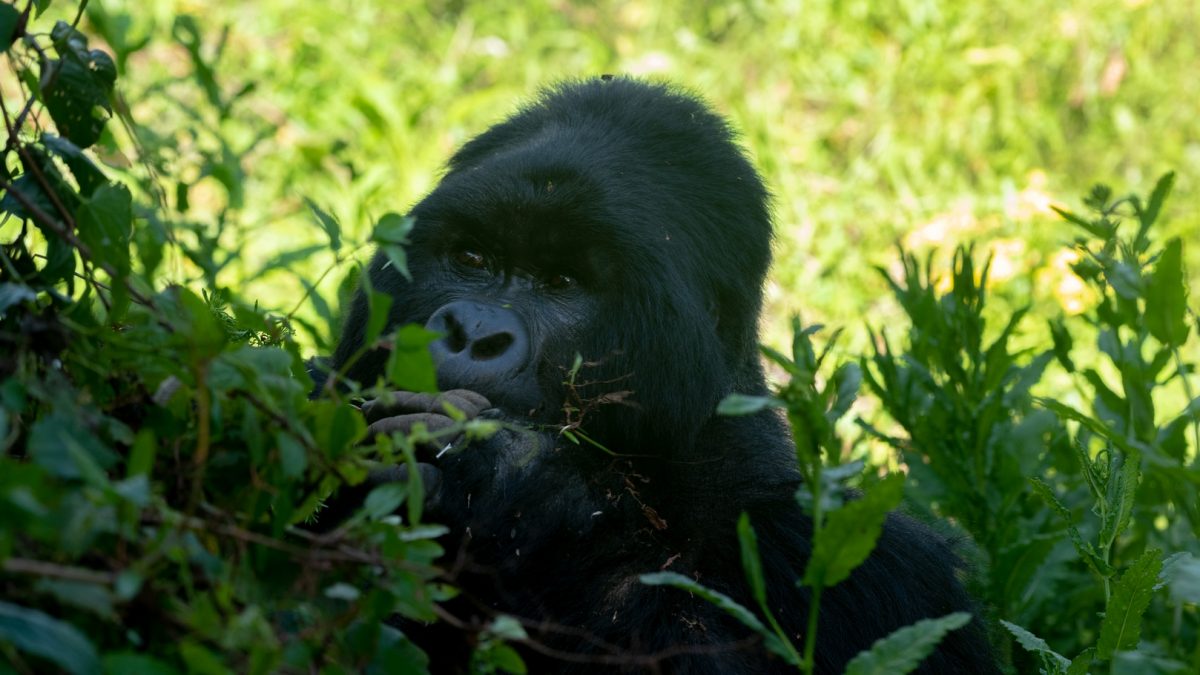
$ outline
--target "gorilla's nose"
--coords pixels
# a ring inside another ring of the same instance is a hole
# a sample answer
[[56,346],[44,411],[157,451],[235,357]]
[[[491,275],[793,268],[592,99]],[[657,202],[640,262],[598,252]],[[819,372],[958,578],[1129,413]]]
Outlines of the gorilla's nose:
[[442,333],[444,337],[433,343],[430,349],[438,369],[438,383],[440,388],[465,388],[483,392],[492,391],[526,366],[530,353],[528,334],[519,316],[512,310],[494,305],[469,301],[456,301],[441,307],[430,318],[426,325],[428,329]]

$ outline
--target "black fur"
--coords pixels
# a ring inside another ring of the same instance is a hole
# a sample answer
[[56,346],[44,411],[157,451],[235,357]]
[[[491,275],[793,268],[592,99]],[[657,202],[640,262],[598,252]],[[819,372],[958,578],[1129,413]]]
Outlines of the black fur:
[[[480,357],[440,370],[441,388],[474,389],[496,406],[490,414],[525,425],[530,431],[507,431],[430,462],[441,474],[430,509],[453,529],[446,565],[469,599],[451,607],[463,619],[499,611],[541,623],[528,625],[535,646],[524,650],[534,672],[612,672],[614,666],[670,672],[755,673],[785,670],[748,631],[707,602],[676,589],[640,585],[638,574],[665,569],[685,574],[752,607],[739,557],[735,523],[744,510],[757,530],[773,610],[798,645],[802,643],[809,593],[796,585],[809,553],[811,524],[794,499],[798,479],[786,423],[771,413],[729,419],[713,414],[718,401],[731,392],[765,393],[757,346],[757,325],[772,236],[767,192],[724,121],[694,97],[663,86],[620,78],[563,84],[465,145],[451,160],[441,184],[411,211],[417,220],[408,252],[412,283],[376,257],[370,265],[371,285],[394,296],[391,324],[434,322],[450,334],[441,352],[462,359],[484,335],[501,334],[505,365]],[[962,565],[946,541],[907,517],[892,514],[874,554],[850,579],[823,593],[817,655],[819,673],[838,673],[848,659],[891,631],[921,619],[972,608],[961,586]],[[949,635],[919,672],[997,672],[980,620]],[[331,366],[339,369],[361,346],[367,302],[358,296]],[[454,670],[464,654],[431,629],[405,628],[432,653],[436,669]],[[385,354],[373,351],[346,370],[350,378],[371,383],[381,374]],[[570,443],[559,431],[568,425],[611,451]],[[567,373],[577,353],[586,361],[572,380]]]

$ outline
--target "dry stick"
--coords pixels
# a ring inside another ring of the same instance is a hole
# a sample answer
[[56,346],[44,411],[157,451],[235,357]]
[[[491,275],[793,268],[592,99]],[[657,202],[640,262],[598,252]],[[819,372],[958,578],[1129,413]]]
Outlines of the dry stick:
[[70,581],[108,585],[115,581],[116,575],[110,572],[104,572],[81,567],[67,566],[40,560],[21,558],[7,558],[0,566],[5,572],[55,578]]

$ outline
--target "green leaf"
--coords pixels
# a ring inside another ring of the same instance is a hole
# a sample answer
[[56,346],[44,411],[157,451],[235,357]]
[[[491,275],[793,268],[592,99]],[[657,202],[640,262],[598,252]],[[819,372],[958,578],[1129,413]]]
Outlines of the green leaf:
[[318,223],[330,240],[330,245],[334,251],[338,251],[341,247],[341,227],[339,222],[331,215],[320,207],[308,197],[304,197],[304,202],[316,218]]
[[1186,320],[1187,306],[1187,287],[1184,275],[1182,249],[1182,241],[1176,237],[1169,241],[1160,255],[1147,284],[1145,309],[1147,327],[1152,335],[1166,346],[1181,347],[1186,341],[1190,329]]
[[766,608],[766,587],[761,560],[759,554],[756,534],[751,525],[748,513],[743,512],[739,518],[737,528],[743,570],[751,589],[752,596],[760,607]]
[[865,560],[873,549],[881,533],[887,514],[898,505],[903,493],[904,476],[893,474],[877,483],[863,496],[828,514],[826,522],[815,538],[813,552],[806,568],[803,583],[811,587],[832,587],[847,578],[853,570]]
[[307,453],[303,445],[290,433],[281,430],[276,433],[276,445],[279,451],[280,467],[284,476],[293,479],[302,476],[307,466]]
[[799,665],[794,656],[794,652],[788,650],[774,633],[768,628],[749,610],[726,595],[706,587],[688,577],[672,572],[643,573],[639,578],[641,583],[652,586],[670,586],[687,591],[711,603],[762,637],[768,650],[784,659],[788,663],[795,666]]
[[108,183],[108,179],[101,170],[78,146],[66,139],[52,134],[43,134],[40,140],[47,150],[64,161],[79,185],[81,194],[86,197],[93,195],[96,189]]
[[408,493],[408,484],[399,482],[388,482],[373,488],[364,501],[362,511],[369,520],[378,520],[395,512],[404,501]]
[[111,265],[121,278],[130,272],[130,243],[133,219],[131,194],[125,186],[117,184],[108,184],[97,188],[91,198],[83,201],[76,211],[76,223],[81,241],[89,247],[94,260],[98,263]]
[[98,140],[112,112],[110,97],[116,78],[116,68],[111,56],[100,50],[87,50],[87,38],[64,21],[59,21],[51,31],[51,39],[60,58],[43,60],[41,79],[41,99],[60,133],[80,148],[87,148]]
[[845,671],[845,675],[902,675],[916,669],[948,633],[968,624],[972,617],[968,612],[956,612],[936,619],[925,619],[900,629],[875,642],[870,649],[859,653],[848,663]]
[[9,4],[0,4],[0,51],[7,51],[16,39],[16,33],[21,17],[21,12],[13,6]]
[[1200,559],[1188,552],[1183,552],[1171,556],[1164,564],[1160,577],[1160,582],[1167,585],[1171,599],[1177,602],[1184,602],[1194,604],[1200,604]]
[[1111,660],[1115,652],[1136,647],[1140,637],[1142,617],[1150,602],[1162,565],[1161,550],[1148,549],[1126,569],[1114,585],[1108,601],[1097,647],[1097,657],[1103,660]]
[[1089,675],[1090,666],[1095,657],[1095,648],[1088,648],[1075,657],[1071,662],[1066,672],[1066,675]]
[[371,241],[379,245],[379,249],[388,259],[388,264],[406,279],[411,282],[412,278],[407,262],[407,256],[404,246],[408,244],[408,236],[415,224],[415,219],[393,213],[386,213],[374,226],[371,237]]
[[772,396],[753,396],[734,393],[725,397],[717,406],[716,414],[726,416],[739,416],[753,414],[772,407],[782,407],[782,402]]
[[1073,347],[1073,339],[1061,317],[1049,322],[1050,329],[1053,345],[1053,351],[1055,357],[1067,372],[1075,372],[1075,366],[1070,356],[1070,352]]
[[[368,301],[368,316],[364,333],[364,345],[371,345],[380,337],[387,325],[393,300],[389,295],[375,291],[364,286]],[[364,275],[362,279],[367,280],[368,276]]]
[[1139,219],[1143,227],[1147,228],[1157,221],[1163,204],[1173,188],[1175,173],[1171,171],[1160,177],[1155,186],[1145,208],[1138,213]]
[[397,331],[386,366],[387,381],[403,390],[415,392],[437,392],[436,369],[428,346],[441,335],[414,324],[408,324]]
[[97,651],[85,635],[73,626],[40,611],[0,601],[0,641],[9,643],[19,650],[43,658],[74,675],[100,673],[101,669]]
[[0,319],[5,316],[9,308],[21,303],[32,301],[36,299],[36,293],[29,287],[22,284],[5,282],[0,284]]
[[1105,226],[1101,223],[1095,223],[1075,214],[1071,212],[1052,205],[1051,208],[1061,217],[1069,222],[1082,228],[1095,237],[1101,239],[1107,239],[1111,234],[1111,229]]
[[1043,666],[1042,672],[1055,674],[1064,673],[1071,663],[1067,658],[1056,652],[1042,639],[1020,626],[1001,619],[1001,624],[1013,635],[1018,643],[1026,650],[1038,656]]

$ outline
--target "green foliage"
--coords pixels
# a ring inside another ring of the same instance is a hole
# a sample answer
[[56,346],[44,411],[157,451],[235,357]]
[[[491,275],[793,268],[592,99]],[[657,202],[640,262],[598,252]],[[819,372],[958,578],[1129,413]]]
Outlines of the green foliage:
[[[444,527],[421,522],[423,491],[415,469],[408,482],[382,485],[371,491],[361,509],[334,529],[308,526],[326,498],[342,486],[359,483],[376,464],[414,463],[418,435],[371,438],[349,395],[370,397],[385,387],[427,392],[435,388],[427,331],[413,326],[385,335],[387,299],[375,294],[370,341],[391,348],[386,383],[353,383],[340,376],[316,400],[290,318],[266,311],[216,280],[238,250],[224,238],[225,215],[192,218],[182,189],[173,207],[164,199],[177,171],[186,174],[194,168],[156,164],[172,141],[138,124],[113,92],[117,68],[71,23],[60,21],[46,35],[26,11],[0,3],[0,31],[14,35],[4,55],[17,75],[6,82],[3,114],[8,132],[0,187],[0,474],[0,654],[15,672],[130,673],[398,672],[424,670],[425,656],[383,620],[396,615],[436,621],[434,605],[452,592],[432,582]],[[222,93],[194,22],[177,22],[178,38],[191,48],[193,78],[209,94],[196,115],[235,115],[238,97]],[[520,660],[503,641],[520,637],[494,629],[483,643],[477,664],[521,673]],[[198,161],[238,199],[241,157],[227,148]],[[350,255],[335,218],[309,203],[334,255]],[[111,132],[114,113],[137,142],[124,146]],[[278,256],[270,265],[283,269],[302,256],[303,249]],[[382,235],[402,244],[402,230],[386,217]],[[225,140],[212,130],[198,130],[196,140]]]
[[946,633],[966,625],[972,618],[970,614],[963,612],[956,612],[940,618],[922,620],[894,632],[890,635],[877,641],[870,649],[859,654],[847,664],[846,675],[901,675],[917,668],[921,662],[936,646]]

